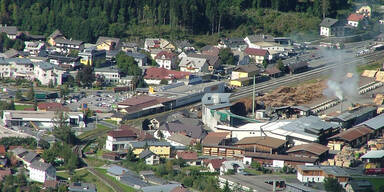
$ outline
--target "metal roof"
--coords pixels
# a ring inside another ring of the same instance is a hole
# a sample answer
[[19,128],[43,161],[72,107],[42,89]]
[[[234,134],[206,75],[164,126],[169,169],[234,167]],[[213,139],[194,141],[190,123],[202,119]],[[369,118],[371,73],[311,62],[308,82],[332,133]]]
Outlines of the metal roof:
[[282,127],[282,129],[287,130],[300,130],[305,132],[309,132],[315,134],[317,134],[323,130],[326,130],[337,127],[338,125],[332,123],[326,122],[320,119],[319,117],[315,116],[310,116],[306,117],[303,117],[296,120]]
[[107,172],[113,175],[123,175],[125,173],[131,172],[131,171],[127,169],[117,165],[111,165],[107,170]]
[[361,123],[360,125],[362,125],[362,124],[367,126],[375,130],[379,129],[384,127],[384,114],[380,114],[382,115],[379,115],[375,117]]
[[363,159],[380,159],[384,158],[384,150],[376,150],[374,151],[370,151],[366,153],[366,154],[361,157]]
[[147,144],[149,146],[170,146],[170,143],[166,142],[156,141],[140,141],[138,142],[132,142],[130,143],[133,148],[142,148]]
[[377,110],[377,108],[372,106],[369,106],[365,107],[361,107],[357,109],[345,112],[337,116],[336,118],[342,121],[348,121],[355,118],[359,117],[363,115]]

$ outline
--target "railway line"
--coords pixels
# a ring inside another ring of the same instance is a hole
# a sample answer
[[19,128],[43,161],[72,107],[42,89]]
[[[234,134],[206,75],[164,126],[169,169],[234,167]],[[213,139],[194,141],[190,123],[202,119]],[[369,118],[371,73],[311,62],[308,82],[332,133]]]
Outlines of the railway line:
[[[289,75],[285,76],[275,79],[255,84],[255,92],[261,92],[266,91],[277,87],[285,85],[290,85],[294,83],[297,83],[317,78],[322,76],[333,69],[337,68],[339,64],[330,62],[324,64],[320,66],[298,74]],[[384,51],[379,51],[374,53],[360,57],[350,61],[346,62],[345,65],[352,65],[350,64],[355,63],[360,66],[362,61],[364,64],[374,62],[383,55]],[[244,87],[238,88],[236,92],[232,93],[231,100],[236,100],[247,96],[252,95],[253,85]]]

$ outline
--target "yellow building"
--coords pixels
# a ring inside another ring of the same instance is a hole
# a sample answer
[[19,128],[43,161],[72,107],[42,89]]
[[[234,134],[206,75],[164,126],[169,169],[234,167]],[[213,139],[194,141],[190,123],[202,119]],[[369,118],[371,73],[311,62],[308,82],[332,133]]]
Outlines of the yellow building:
[[140,141],[138,142],[131,142],[130,145],[133,150],[133,153],[137,156],[139,156],[141,152],[142,152],[147,148],[154,153],[159,156],[165,158],[169,158],[171,153],[171,147],[169,143],[168,142],[156,141]]
[[109,37],[105,37],[101,36],[102,37],[99,37],[96,43],[97,49],[100,50],[107,50],[105,51],[117,50],[119,49],[121,45],[120,44],[120,39],[118,38]]
[[104,63],[106,59],[106,51],[104,50],[98,50],[94,48],[88,48],[78,54],[79,58],[80,56],[80,63],[84,64],[85,65],[89,65],[93,66],[94,64],[98,62],[100,63]]
[[233,86],[237,86],[239,87],[249,85],[252,80],[253,76],[259,74],[259,70],[257,66],[253,64],[249,64],[251,65],[241,65],[237,67],[232,71],[230,85]]

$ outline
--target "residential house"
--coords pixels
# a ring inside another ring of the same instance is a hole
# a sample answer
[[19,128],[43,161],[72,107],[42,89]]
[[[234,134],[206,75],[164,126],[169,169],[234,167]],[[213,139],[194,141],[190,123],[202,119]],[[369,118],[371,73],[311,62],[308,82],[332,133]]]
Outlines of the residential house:
[[40,161],[41,160],[40,155],[32,151],[28,151],[25,155],[20,158],[26,168],[29,168],[32,163],[36,161]]
[[349,180],[345,187],[346,192],[357,192],[370,191],[374,191],[372,183],[367,180]]
[[177,60],[177,56],[171,52],[167,51],[161,51],[155,56],[155,60],[159,66],[159,67],[164,68],[169,70],[174,69],[176,69],[177,65],[176,60]]
[[220,51],[219,48],[215,47],[216,46],[207,45],[203,47],[200,50],[201,54],[203,55],[218,56]]
[[237,66],[233,71],[232,69],[230,85],[233,86],[240,87],[249,85],[253,80],[253,76],[254,77],[258,76],[257,79],[261,78],[258,75],[260,70],[259,67],[253,64],[249,64],[247,65],[241,65]]
[[168,85],[169,84],[176,82],[178,80],[184,79],[188,77],[191,73],[189,72],[182,72],[174,70],[170,70],[163,68],[148,68],[145,70],[144,77],[144,81],[148,84],[153,85],[151,84],[158,85],[163,81],[166,81]]
[[31,60],[24,58],[10,58],[8,59],[0,59],[0,77],[7,78],[22,78],[30,80],[33,80],[34,76],[34,65]]
[[147,149],[148,149],[157,155],[164,158],[169,158],[171,153],[171,148],[169,143],[168,142],[160,141],[139,141],[135,142],[130,142],[129,145],[133,150],[133,153],[137,156],[139,156],[140,153]]
[[39,182],[43,183],[48,180],[56,180],[56,169],[50,164],[39,161],[35,161],[31,163],[29,167],[29,178],[33,181]]
[[343,168],[335,166],[315,166],[303,165],[299,165],[297,168],[297,179],[301,182],[308,182],[323,183],[325,178],[329,177],[334,178],[336,178],[341,185],[345,184],[349,181],[350,177],[349,173]]
[[18,28],[15,26],[7,26],[6,24],[4,25],[0,25],[0,33],[5,33],[9,39],[13,40],[17,39],[17,37],[21,34],[18,32]]
[[177,51],[178,53],[185,52],[191,52],[195,51],[195,49],[192,45],[188,40],[176,40],[174,43],[175,47],[176,45]]
[[260,35],[253,35],[245,37],[244,42],[245,40],[245,42],[248,46],[248,48],[260,48],[254,43],[261,42],[275,42],[274,37],[270,35],[258,34]]
[[134,59],[137,63],[139,67],[142,67],[147,65],[147,56],[144,54],[137,52],[126,52],[126,55],[134,58]]
[[130,170],[117,165],[110,165],[107,169],[107,174],[113,177],[120,182],[125,185],[127,185],[136,189],[137,190],[143,187],[145,187],[149,185],[149,184],[145,182],[134,172]]
[[328,18],[324,18],[320,24],[320,35],[323,36],[327,37],[336,36],[344,36],[344,27],[342,23],[337,19]]
[[65,37],[57,28],[53,33],[48,36],[48,40],[47,41],[49,45],[54,46],[55,46],[56,42],[55,40],[59,38],[65,38]]
[[232,50],[244,50],[247,46],[246,42],[241,38],[221,38],[218,44],[218,48],[230,48]]
[[266,63],[269,59],[269,56],[270,54],[268,50],[252,48],[247,47],[244,51],[246,54],[258,64],[262,64],[265,60]]
[[236,161],[228,160],[223,162],[220,168],[220,175],[223,175],[230,172],[235,173],[235,174],[240,173],[240,174],[244,172],[245,167],[242,161]]
[[221,123],[222,119],[221,120],[221,116],[216,113],[211,113],[215,111],[225,110],[229,110],[232,105],[229,98],[231,94],[229,93],[206,93],[202,98],[201,102],[202,104],[202,110],[201,108],[202,114],[202,122],[211,129],[214,130],[217,125]]
[[165,139],[165,140],[170,143],[172,147],[187,147],[194,144],[195,143],[193,138],[183,135],[185,134],[179,133],[174,133]]
[[97,192],[97,189],[95,184],[91,183],[75,182],[73,182],[69,184],[68,189],[69,192]]
[[85,65],[95,66],[98,62],[98,64],[102,64],[105,62],[106,58],[106,51],[104,50],[98,50],[94,47],[90,47],[90,48],[85,49],[81,52],[77,53],[80,58],[80,63],[84,64]]
[[122,42],[121,46],[121,50],[125,52],[137,52],[139,47],[137,43],[129,42]]
[[55,41],[55,47],[57,52],[66,54],[70,53],[71,50],[74,50],[80,52],[84,49],[84,42],[79,40],[75,40],[69,39],[70,40],[63,38],[56,38]]
[[60,103],[50,102],[39,102],[37,106],[37,111],[69,111],[69,108],[65,107]]
[[199,160],[197,152],[193,151],[179,151],[181,152],[177,152],[176,157],[176,159],[182,159],[189,165],[191,165],[196,166],[201,165],[201,160]]
[[189,56],[187,57],[192,58],[202,58],[207,60],[208,66],[208,70],[211,71],[212,71],[220,67],[220,61],[219,56],[204,54],[199,54],[191,53],[187,55]]
[[152,49],[165,49],[171,51],[175,50],[175,46],[168,41],[164,39],[160,38],[146,38],[144,44],[144,49],[148,51]]
[[66,71],[63,69],[57,66],[52,65],[51,63],[45,62],[37,62],[39,63],[35,63],[34,72],[34,78],[39,80],[40,81],[42,85],[48,85],[49,83],[53,83],[53,85],[62,85],[64,77],[66,76]]
[[147,165],[156,165],[160,163],[160,157],[156,154],[151,151],[152,150],[147,149],[143,151],[139,154],[139,158],[144,160]]
[[25,46],[23,51],[28,53],[29,55],[34,56],[40,56],[40,52],[44,50],[45,50],[45,43],[41,41],[31,42],[33,41],[26,41],[24,42]]
[[157,132],[162,132],[163,138],[166,139],[175,133],[179,133],[189,137],[193,139],[197,142],[199,142],[205,137],[206,133],[206,132],[202,126],[203,125],[193,125],[186,122],[186,121],[190,120],[188,118],[184,118],[177,121],[162,124],[159,128],[154,134],[156,138],[160,139],[162,139],[158,137],[159,133]]
[[119,82],[120,85],[124,85],[126,87],[116,87],[113,89],[118,90],[119,88],[123,90],[123,89],[127,90],[127,89],[124,88],[128,88],[129,91],[130,89],[131,91],[133,87],[135,82],[133,82],[137,79],[136,78],[135,76],[123,76],[125,77],[120,77]]
[[263,152],[272,154],[273,153],[281,153],[286,147],[286,145],[287,141],[271,137],[265,136],[257,136],[255,137],[247,137],[240,140],[233,145],[235,146],[244,149],[244,151],[259,152]]
[[361,22],[365,19],[365,16],[360,14],[354,13],[353,13],[349,15],[347,19],[348,23],[348,25],[355,27],[358,27]]
[[94,72],[96,79],[100,78],[105,80],[104,81],[108,84],[115,84],[119,83],[120,77],[119,70],[114,66],[108,66],[110,67],[94,68]]
[[179,65],[180,71],[185,72],[197,73],[198,72],[209,72],[209,65],[206,59],[204,58],[187,57],[183,57],[180,62]]
[[207,159],[203,161],[205,165],[209,170],[209,172],[213,173],[214,172],[219,172],[220,170],[220,168],[223,162],[227,160],[225,159]]
[[[235,59],[236,59],[236,65],[248,65],[250,63],[250,59],[249,55],[248,55],[245,53],[241,51],[233,51]],[[227,72],[226,74],[228,74]]]
[[63,68],[68,68],[72,69],[80,66],[80,57],[76,57],[66,56],[59,54],[51,54],[49,55],[48,56],[48,61],[53,64],[59,66]]
[[118,38],[108,37],[100,36],[97,41],[96,44],[97,49],[100,50],[110,51],[115,50],[119,50],[121,46],[120,39]]
[[370,18],[372,14],[372,8],[368,5],[364,5],[360,6],[357,10],[356,8],[356,13],[359,14],[361,14],[365,16],[366,17]]
[[113,130],[109,132],[108,131],[106,142],[106,149],[110,151],[117,151],[124,150],[128,149],[130,142],[135,140],[137,138],[137,134],[133,131],[129,129],[120,129],[116,130]]
[[15,49],[12,48],[8,50],[3,53],[0,53],[0,57],[3,58],[7,58],[5,59],[12,58],[24,57],[24,54],[20,51],[15,50]]
[[305,144],[294,146],[288,150],[286,151],[288,155],[290,155],[298,157],[312,157],[322,159],[326,159],[329,149],[328,147],[317,143],[307,143],[309,144]]

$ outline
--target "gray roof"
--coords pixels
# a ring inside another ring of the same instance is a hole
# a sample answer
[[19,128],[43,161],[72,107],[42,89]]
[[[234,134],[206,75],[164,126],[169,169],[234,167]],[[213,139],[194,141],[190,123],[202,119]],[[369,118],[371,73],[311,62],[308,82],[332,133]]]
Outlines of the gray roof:
[[169,192],[175,188],[181,185],[179,184],[164,184],[166,185],[150,186],[141,188],[142,191],[145,192]]
[[318,135],[321,131],[326,130],[333,128],[338,127],[338,125],[332,123],[326,122],[320,119],[319,117],[315,116],[309,116],[307,117],[302,117],[298,119],[294,120],[294,121],[282,127],[282,129],[289,130],[297,130],[301,132],[303,131],[307,133]]
[[97,191],[96,186],[95,184],[91,183],[74,182],[72,183],[70,183],[69,187],[68,185],[68,190],[71,192],[95,192]]
[[5,33],[9,35],[16,35],[18,31],[17,27],[15,26],[0,26],[0,33]]
[[122,174],[126,173],[133,172],[123,167],[116,165],[111,165],[107,170],[107,172],[113,175],[124,175]]
[[34,64],[36,65],[34,66],[37,66],[43,70],[45,71],[49,70],[51,70],[55,67],[50,63],[46,62],[39,62]]
[[174,44],[177,48],[184,49],[186,47],[192,47],[191,42],[190,44],[189,40],[176,40],[175,42],[174,40]]
[[53,38],[54,39],[58,37],[65,36],[57,29],[51,34],[50,34],[48,38]]
[[328,174],[336,176],[350,176],[350,175],[346,170],[345,168],[334,166],[328,166],[306,165],[298,165],[297,167],[301,169],[302,170],[322,170]]
[[141,159],[144,159],[153,155],[155,155],[151,150],[147,149],[143,151],[139,154],[139,158]]
[[37,153],[29,151],[26,155],[25,154],[23,158],[22,158],[23,160],[28,162],[30,163],[35,160],[35,157],[36,159],[39,155]]
[[147,144],[149,146],[169,146],[171,145],[167,142],[159,141],[138,141],[136,142],[130,142],[131,146],[134,148],[142,148]]
[[351,191],[362,191],[360,192],[367,191],[374,191],[373,188],[373,187],[372,183],[367,180],[351,180],[347,182],[349,183],[348,184],[352,187],[353,190]]
[[377,108],[372,106],[367,106],[365,107],[361,107],[354,110],[348,111],[341,114],[336,117],[336,119],[343,121],[348,121],[358,117],[363,116],[363,115],[377,110]]
[[210,66],[214,66],[217,62],[219,59],[219,57],[217,56],[210,55],[206,55],[200,54],[192,53],[187,55],[189,56],[187,57],[192,58],[197,58],[206,59],[208,63]]
[[193,139],[184,135],[176,133],[174,134],[173,134],[167,138],[167,140],[174,141],[174,142],[182,144],[186,146],[190,145]]
[[124,47],[129,47],[133,48],[138,47],[138,44],[133,42],[123,42],[122,45]]
[[181,67],[185,67],[191,65],[196,68],[200,68],[204,66],[205,63],[207,63],[207,59],[203,58],[199,58],[191,57],[187,56],[189,57],[183,57],[180,62],[179,65]]
[[134,57],[132,58],[142,59],[146,58],[146,55],[138,52],[127,52],[126,55],[129,56]]
[[326,27],[330,27],[337,23],[338,21],[337,19],[329,18],[324,18],[320,24],[320,26]]
[[30,168],[39,169],[37,170],[45,171],[51,167],[54,167],[50,164],[39,161],[35,161],[30,164]]
[[247,36],[251,43],[252,42],[274,42],[274,37],[270,35],[258,34],[260,35],[253,35]]
[[380,114],[382,115],[379,115],[375,117],[361,123],[360,125],[365,125],[375,130],[379,129],[384,127],[384,114]]
[[104,67],[98,68],[94,68],[94,72],[113,72],[117,73],[120,71],[116,68],[118,67],[111,66],[109,67]]
[[29,152],[27,150],[21,147],[18,147],[12,150],[13,154],[19,156],[19,158],[21,154],[22,155],[27,152]]
[[185,133],[186,135],[195,139],[202,139],[205,137],[206,133],[202,126],[198,126],[186,123],[182,121],[176,121],[174,122],[166,123],[160,126],[159,129],[162,130],[166,130],[173,133]]
[[12,58],[17,56],[20,55],[20,52],[14,49],[10,49],[1,54],[5,57],[3,58]]
[[369,151],[364,155],[360,158],[365,159],[380,159],[384,158],[384,150],[375,150],[373,151]]
[[56,43],[65,44],[75,45],[79,45],[83,44],[83,41],[77,40],[72,40],[68,39],[70,40],[63,38],[59,38],[55,39],[55,41]]

